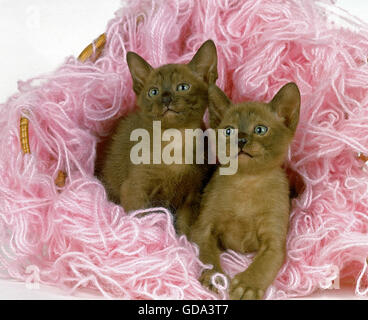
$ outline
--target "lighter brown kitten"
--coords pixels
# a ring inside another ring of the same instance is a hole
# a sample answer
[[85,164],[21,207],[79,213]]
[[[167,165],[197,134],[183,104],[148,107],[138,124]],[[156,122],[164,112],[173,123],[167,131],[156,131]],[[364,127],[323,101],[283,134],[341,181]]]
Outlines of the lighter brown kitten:
[[[202,118],[208,105],[208,84],[217,81],[217,58],[216,47],[212,41],[208,40],[199,49],[191,61],[187,64],[170,64],[154,69],[142,58],[131,51],[127,55],[127,60],[133,80],[133,88],[137,97],[138,112],[132,114],[121,120],[107,147],[106,158],[103,162],[101,173],[101,178],[106,188],[110,199],[122,205],[126,211],[131,211],[156,206],[161,206],[172,209],[176,214],[176,225],[179,233],[186,233],[195,215],[198,211],[199,202],[198,197],[201,191],[208,172],[208,165],[184,164],[152,164],[154,144],[152,137],[153,121],[161,121],[162,130],[170,128],[178,129],[184,138],[184,129],[192,129],[203,128]],[[151,155],[151,164],[132,164],[130,158],[130,151],[136,142],[130,141],[130,135],[133,130],[141,127],[149,132],[151,139],[150,151]],[[162,149],[170,142],[162,142]],[[184,141],[182,154],[184,155],[185,145]]]
[[234,175],[220,175],[218,168],[205,189],[201,204],[199,217],[192,227],[190,238],[199,245],[201,260],[205,263],[212,264],[214,268],[202,274],[201,280],[204,285],[211,287],[211,276],[216,272],[223,272],[219,257],[223,250],[230,249],[242,253],[257,252],[252,264],[243,272],[239,273],[232,279],[230,287],[230,298],[235,299],[261,299],[265,292],[276,276],[284,261],[285,256],[289,214],[289,186],[285,172],[281,167],[285,159],[288,147],[292,140],[299,120],[300,94],[297,86],[293,83],[288,83],[278,92],[270,103],[254,102],[246,102],[238,104],[232,104],[223,92],[217,86],[210,86],[209,90],[211,126],[218,129],[226,129],[228,147],[230,135],[234,134],[234,129],[238,129],[238,172]]

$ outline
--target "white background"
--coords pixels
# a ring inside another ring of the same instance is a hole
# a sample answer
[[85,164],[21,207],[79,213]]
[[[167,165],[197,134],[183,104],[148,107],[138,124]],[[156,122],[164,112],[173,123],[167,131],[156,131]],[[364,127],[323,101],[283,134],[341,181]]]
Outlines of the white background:
[[[107,22],[114,16],[114,12],[120,7],[120,0],[12,0],[0,0],[0,103],[4,103],[9,96],[17,91],[17,80],[25,80],[38,75],[51,72],[57,67],[63,63],[66,57],[72,55],[77,56],[85,46],[106,30]],[[73,296],[69,296],[57,288],[46,287],[36,290],[27,289],[24,283],[19,283],[12,281],[0,280],[0,299],[54,299],[99,298],[86,293],[79,293]],[[368,0],[337,0],[338,5],[368,23]],[[307,298],[316,299],[358,299],[351,290],[344,289],[342,290],[327,290],[319,292]]]

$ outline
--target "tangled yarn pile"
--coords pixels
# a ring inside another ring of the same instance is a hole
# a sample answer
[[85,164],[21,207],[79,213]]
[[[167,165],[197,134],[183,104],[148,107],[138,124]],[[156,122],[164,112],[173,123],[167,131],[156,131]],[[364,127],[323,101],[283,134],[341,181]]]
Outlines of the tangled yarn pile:
[[[0,216],[0,275],[26,281],[29,276],[29,267],[38,270],[40,283],[55,285],[72,291],[82,287],[97,290],[107,297],[130,299],[206,299],[227,298],[226,289],[221,287],[218,294],[207,291],[197,280],[204,266],[198,258],[198,249],[183,236],[178,238],[174,231],[170,212],[157,208],[150,209],[150,215],[126,214],[122,208],[107,201],[104,189],[93,174],[97,143],[108,134],[118,118],[135,109],[135,101],[130,75],[125,58],[127,51],[135,51],[155,67],[168,63],[187,63],[205,39],[213,39],[218,49],[218,85],[234,100],[270,100],[282,85],[290,81],[297,82],[302,96],[301,119],[288,159],[288,165],[303,178],[305,189],[293,202],[287,246],[287,259],[277,278],[266,294],[267,299],[280,299],[310,294],[319,288],[329,288],[335,279],[354,281],[356,294],[367,294],[368,218],[368,175],[361,160],[357,158],[359,152],[368,155],[368,26],[344,13],[337,16],[332,1],[264,0],[138,0],[123,6],[108,24],[106,32],[107,42],[102,55],[96,62],[82,63],[71,56],[54,73],[19,83],[19,91],[0,107]],[[222,262],[231,276],[245,269],[251,262],[254,255],[241,255],[230,251],[223,254]],[[19,121],[22,116],[29,118],[30,154],[23,154],[20,145]],[[328,19],[334,15],[354,25],[359,32],[338,28]],[[54,182],[60,170],[67,174],[65,187],[57,187]]]

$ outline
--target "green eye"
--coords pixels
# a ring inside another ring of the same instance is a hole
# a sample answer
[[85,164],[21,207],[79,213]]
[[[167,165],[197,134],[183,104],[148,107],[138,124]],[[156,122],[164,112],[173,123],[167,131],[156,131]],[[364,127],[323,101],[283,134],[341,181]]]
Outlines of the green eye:
[[185,83],[182,83],[177,86],[177,91],[186,91],[190,89],[190,85]]
[[224,131],[225,135],[228,136],[232,136],[230,135],[234,134],[235,131],[233,127],[229,126],[230,127],[226,127]]
[[261,135],[261,136],[266,134],[268,130],[268,128],[267,127],[262,125],[259,125],[255,127],[254,132],[255,134],[260,135]]
[[151,88],[148,93],[148,94],[150,97],[157,96],[159,94],[159,90],[156,88]]

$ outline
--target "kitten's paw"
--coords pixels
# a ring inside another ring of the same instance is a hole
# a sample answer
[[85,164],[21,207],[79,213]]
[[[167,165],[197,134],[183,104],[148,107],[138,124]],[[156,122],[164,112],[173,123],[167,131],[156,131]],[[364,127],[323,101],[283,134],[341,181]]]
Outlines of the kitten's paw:
[[[203,286],[207,288],[217,294],[219,293],[218,289],[212,283],[212,277],[219,272],[212,270],[205,270],[204,273],[203,271],[199,280]],[[226,283],[226,279],[224,284],[222,280],[222,278],[220,282],[217,280],[216,282],[221,286],[219,287],[224,287]]]
[[199,279],[199,280],[203,286],[204,286],[211,290],[214,290],[214,286],[212,284],[212,276],[216,273],[212,270],[206,270],[204,271],[203,271]]
[[230,290],[230,299],[233,300],[261,300],[263,297],[265,292],[263,289],[259,288],[253,284],[251,284],[245,279],[240,278],[242,277],[234,277],[234,278],[231,283]]

